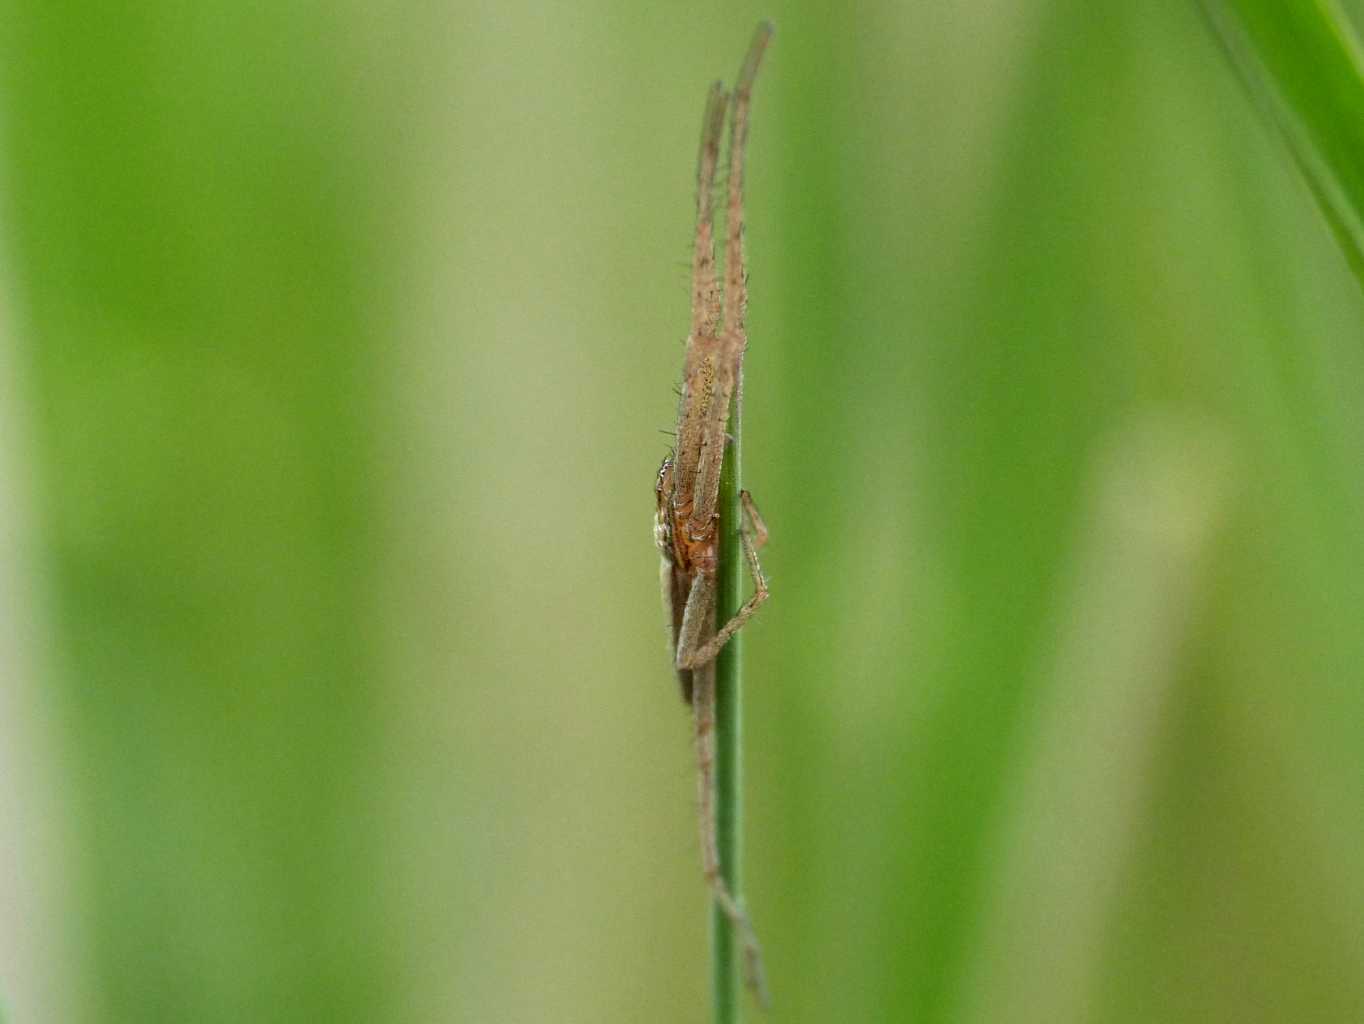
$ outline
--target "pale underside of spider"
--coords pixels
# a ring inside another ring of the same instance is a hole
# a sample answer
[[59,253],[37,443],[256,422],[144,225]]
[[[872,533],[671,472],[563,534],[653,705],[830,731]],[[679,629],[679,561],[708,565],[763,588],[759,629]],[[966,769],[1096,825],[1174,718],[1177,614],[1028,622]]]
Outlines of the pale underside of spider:
[[[673,658],[683,697],[693,708],[703,871],[716,901],[731,922],[743,946],[747,983],[761,1003],[767,1003],[760,949],[753,928],[721,876],[715,824],[715,657],[769,596],[756,553],[767,540],[767,530],[747,491],[739,492],[746,520],[739,528],[745,559],[754,584],[754,595],[719,629],[716,620],[720,534],[719,489],[731,400],[739,383],[747,340],[744,322],[748,286],[743,256],[743,201],[744,165],[752,84],[773,29],[765,22],[756,31],[730,97],[718,81],[710,89],[705,108],[697,174],[697,218],[692,273],[692,318],[687,341],[674,451],[664,460],[657,477],[655,539],[661,554],[661,585]],[[726,110],[730,110],[723,289],[717,276],[714,234],[714,191]]]

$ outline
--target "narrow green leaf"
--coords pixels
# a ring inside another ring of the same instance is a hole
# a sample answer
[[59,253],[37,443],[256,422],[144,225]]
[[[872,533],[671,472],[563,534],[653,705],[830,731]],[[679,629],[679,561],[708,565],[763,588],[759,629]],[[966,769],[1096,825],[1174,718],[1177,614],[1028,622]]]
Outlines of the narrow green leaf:
[[[715,778],[716,838],[722,877],[736,900],[742,902],[739,862],[741,854],[741,749],[742,715],[741,629],[721,651],[716,663],[716,745]],[[720,481],[721,537],[717,622],[725,622],[741,607],[740,472],[742,425],[742,381],[740,377],[730,416],[729,431],[732,440],[725,450]],[[712,990],[715,1024],[734,1024],[740,1017],[733,925],[717,903],[712,910]]]
[[1364,282],[1364,53],[1344,12],[1334,0],[1201,0],[1202,7],[1237,71],[1260,110],[1283,137],[1338,240],[1357,278]]

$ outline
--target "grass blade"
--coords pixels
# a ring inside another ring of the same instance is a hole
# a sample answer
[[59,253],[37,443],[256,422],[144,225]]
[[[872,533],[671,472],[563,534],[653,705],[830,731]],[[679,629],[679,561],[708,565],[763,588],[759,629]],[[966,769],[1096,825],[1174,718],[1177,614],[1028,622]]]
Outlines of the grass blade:
[[1364,53],[1344,12],[1334,0],[1201,0],[1201,5],[1231,61],[1259,109],[1284,140],[1329,223],[1357,279],[1364,284]]
[[[716,660],[715,801],[717,847],[722,878],[735,900],[742,905],[739,864],[741,852],[742,714],[741,650],[743,641],[741,629],[722,649]],[[729,424],[730,441],[723,458],[720,486],[721,542],[716,621],[725,622],[742,606],[742,552],[740,536],[740,479],[742,424],[742,372],[740,368]],[[711,908],[712,993],[715,1024],[735,1024],[741,1016],[734,930],[718,903]]]

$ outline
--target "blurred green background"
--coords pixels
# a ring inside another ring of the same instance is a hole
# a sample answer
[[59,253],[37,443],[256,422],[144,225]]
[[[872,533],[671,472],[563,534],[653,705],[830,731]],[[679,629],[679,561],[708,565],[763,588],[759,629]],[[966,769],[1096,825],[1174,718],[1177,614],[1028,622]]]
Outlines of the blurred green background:
[[1039,2],[564,5],[4,0],[0,34],[0,674],[0,991],[14,1021],[706,1021],[706,896],[699,874],[688,719],[666,663],[650,517],[686,326],[695,142],[707,83],[733,74],[759,16],[779,28],[755,98],[749,182],[750,328],[744,473],[774,532],[764,561],[775,595],[747,632],[747,898],[766,946],[777,1021],[1350,1021],[1364,1002],[1364,300],[1306,188],[1243,94],[1192,2]]

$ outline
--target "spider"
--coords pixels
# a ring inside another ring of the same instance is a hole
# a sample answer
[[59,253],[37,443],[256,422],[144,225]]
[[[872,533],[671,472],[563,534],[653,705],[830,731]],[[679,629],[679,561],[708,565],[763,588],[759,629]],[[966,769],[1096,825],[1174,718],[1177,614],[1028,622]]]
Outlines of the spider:
[[[755,592],[728,622],[717,630],[716,613],[720,536],[719,485],[731,400],[740,379],[747,340],[744,323],[747,295],[743,248],[743,179],[751,89],[773,29],[765,22],[756,30],[730,98],[718,81],[711,86],[705,106],[697,172],[697,219],[692,271],[692,319],[687,341],[674,451],[663,461],[656,480],[655,540],[661,555],[661,585],[672,655],[683,698],[693,709],[703,872],[714,898],[734,928],[743,946],[747,983],[761,1004],[767,1004],[761,953],[754,929],[721,876],[715,823],[715,657],[770,595],[757,556],[769,533],[747,490],[739,492],[745,520],[739,527],[744,554]],[[728,151],[729,166],[723,291],[717,277],[714,247],[714,187],[726,110],[731,109]]]

